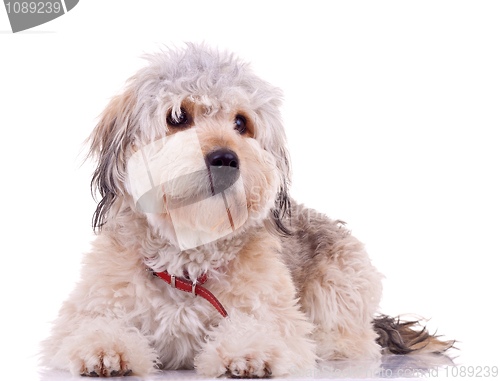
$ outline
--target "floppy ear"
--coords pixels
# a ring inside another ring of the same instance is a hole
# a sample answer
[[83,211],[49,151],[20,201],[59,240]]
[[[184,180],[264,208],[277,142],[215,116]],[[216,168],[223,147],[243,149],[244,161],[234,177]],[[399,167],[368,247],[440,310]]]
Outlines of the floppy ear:
[[129,88],[123,93],[113,98],[101,115],[98,123],[91,135],[87,140],[90,145],[88,156],[97,159],[97,167],[92,176],[91,187],[94,199],[98,191],[101,197],[93,216],[92,224],[94,231],[100,231],[107,220],[108,212],[118,197],[124,194],[124,184],[126,165],[125,154],[131,143],[132,132],[131,128],[135,106],[135,96],[133,90]]
[[291,173],[290,163],[288,150],[284,146],[279,149],[279,156],[277,164],[280,174],[280,184],[272,213],[273,219],[279,232],[285,235],[290,235],[291,233],[287,226],[285,220],[291,218],[291,205],[289,193],[289,189]]
[[286,226],[290,226],[291,220],[291,203],[289,193],[289,187],[291,180],[291,167],[289,155],[287,147],[286,136],[280,111],[283,95],[281,90],[257,78],[255,82],[259,84],[257,92],[260,103],[257,113],[262,124],[262,128],[257,130],[257,139],[261,141],[265,150],[271,153],[276,160],[276,166],[279,172],[280,182],[274,205],[271,211],[271,216],[278,233],[286,235],[292,234]]

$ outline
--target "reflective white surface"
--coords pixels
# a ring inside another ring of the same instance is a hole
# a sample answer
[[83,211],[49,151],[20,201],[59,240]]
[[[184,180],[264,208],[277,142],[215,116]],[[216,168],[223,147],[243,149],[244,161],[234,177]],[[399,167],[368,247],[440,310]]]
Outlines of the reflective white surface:
[[[456,365],[451,357],[443,355],[385,355],[378,361],[340,361],[320,362],[316,369],[301,369],[291,368],[291,374],[285,379],[305,379],[309,380],[322,379],[363,379],[367,380],[385,378],[395,379],[400,378],[410,378],[414,379],[431,378],[453,377],[452,368]],[[194,379],[198,380],[211,379],[199,375],[193,370],[173,370],[168,371],[162,371],[155,375],[148,378],[150,380]],[[72,380],[71,376],[68,372],[58,371],[43,371],[39,373],[41,381],[57,381]],[[129,377],[112,378],[112,380],[121,379],[131,381],[143,380],[138,377],[131,376]]]

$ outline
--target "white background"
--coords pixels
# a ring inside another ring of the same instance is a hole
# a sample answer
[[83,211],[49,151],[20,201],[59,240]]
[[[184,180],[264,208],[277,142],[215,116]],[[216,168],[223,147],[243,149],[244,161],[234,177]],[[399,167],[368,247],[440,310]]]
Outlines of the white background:
[[5,10],[0,9],[0,92],[2,228],[1,232],[2,358],[2,378],[36,379],[34,355],[38,342],[48,335],[49,324],[79,276],[79,263],[92,238],[91,219],[95,206],[89,191],[92,164],[80,166],[82,141],[87,137],[108,100],[142,64],[141,53],[156,51],[161,44],[201,41],[232,50],[253,63],[255,72],[285,91],[284,115],[294,171],[293,197],[347,223],[355,235],[366,243],[374,264],[387,276],[381,311],[388,314],[415,313],[432,318],[428,326],[460,342],[457,363],[476,366],[498,365],[499,327],[498,323],[500,182],[499,178],[500,76],[500,4],[494,1],[347,1],[343,2],[295,1],[84,1],[63,17],[25,32],[12,35]]

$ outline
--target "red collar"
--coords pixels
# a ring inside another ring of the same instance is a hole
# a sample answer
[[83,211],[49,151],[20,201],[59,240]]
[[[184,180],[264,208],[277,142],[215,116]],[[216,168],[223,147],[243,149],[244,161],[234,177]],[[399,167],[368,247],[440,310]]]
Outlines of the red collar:
[[159,277],[174,288],[186,292],[201,296],[213,305],[216,309],[223,317],[227,317],[228,315],[226,311],[222,305],[213,294],[201,285],[205,283],[208,279],[207,273],[205,273],[201,276],[194,282],[190,281],[188,275],[186,272],[184,278],[179,278],[171,275],[166,271],[159,273],[154,272],[150,269],[148,269],[153,275]]

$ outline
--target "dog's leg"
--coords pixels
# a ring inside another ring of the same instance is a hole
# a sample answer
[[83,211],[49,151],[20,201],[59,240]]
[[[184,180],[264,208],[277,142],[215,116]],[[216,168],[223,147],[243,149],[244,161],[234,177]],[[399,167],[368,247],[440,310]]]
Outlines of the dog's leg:
[[382,291],[382,276],[371,263],[363,244],[349,233],[342,221],[333,221],[326,216],[292,201],[291,235],[282,238],[282,255],[290,270],[299,294],[301,307],[315,327],[313,336],[317,345],[317,355],[326,360],[343,359],[366,359],[379,357],[381,350],[376,341],[377,337],[371,321],[378,309]]
[[227,307],[229,318],[224,319],[211,333],[208,341],[195,360],[195,366],[199,372],[207,376],[215,377],[226,373],[234,377],[251,377],[282,376],[298,370],[314,370],[316,357],[314,353],[314,344],[309,338],[312,328],[297,305],[295,291],[289,272],[277,253],[274,240],[261,235],[244,248],[230,265],[227,273],[229,278],[227,282],[222,281],[213,288],[223,305]]
[[320,357],[326,360],[345,359],[371,359],[380,357],[381,349],[376,340],[378,336],[374,330],[372,320],[374,315],[377,311],[381,295],[382,287],[381,282],[382,276],[372,265],[361,243],[349,234],[329,247],[326,245],[317,251],[316,255],[309,264],[307,272],[307,278],[301,283],[301,306],[315,326],[315,330],[313,336],[317,344],[317,352]]
[[94,242],[94,250],[85,257],[81,280],[61,309],[52,329],[51,336],[42,343],[42,364],[51,368],[67,370],[75,375],[100,376],[145,375],[154,371],[157,360],[157,356],[154,349],[150,347],[148,340],[136,327],[147,327],[148,322],[145,318],[142,325],[137,324],[137,315],[150,316],[150,312],[141,300],[145,299],[144,294],[152,293],[151,286],[148,290],[147,276],[136,253],[118,247],[114,240],[108,239],[104,236],[99,236]]
[[157,356],[153,349],[149,345],[147,339],[136,330],[123,324],[119,319],[102,316],[96,317],[82,316],[77,313],[72,317],[61,315],[54,328],[52,336],[43,343],[44,349],[44,363],[52,367],[69,371],[74,375],[101,377],[136,375],[143,376],[153,371]]

